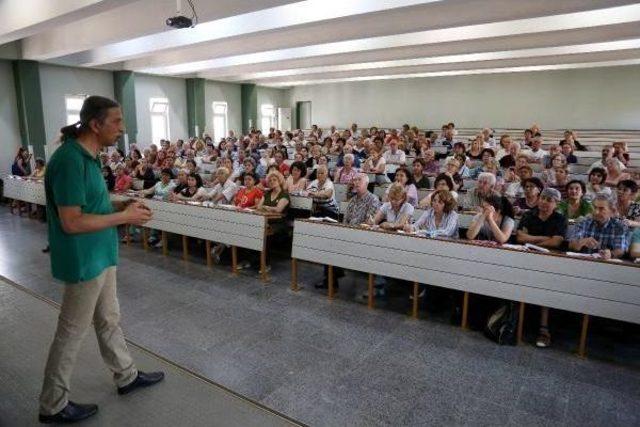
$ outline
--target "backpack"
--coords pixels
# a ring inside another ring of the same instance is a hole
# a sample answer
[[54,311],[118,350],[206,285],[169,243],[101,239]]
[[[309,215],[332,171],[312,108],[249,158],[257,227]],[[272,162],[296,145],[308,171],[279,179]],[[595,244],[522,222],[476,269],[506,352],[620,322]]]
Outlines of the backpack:
[[516,345],[517,335],[518,313],[513,303],[512,302],[504,305],[494,312],[489,318],[485,327],[484,332],[485,336],[501,345]]

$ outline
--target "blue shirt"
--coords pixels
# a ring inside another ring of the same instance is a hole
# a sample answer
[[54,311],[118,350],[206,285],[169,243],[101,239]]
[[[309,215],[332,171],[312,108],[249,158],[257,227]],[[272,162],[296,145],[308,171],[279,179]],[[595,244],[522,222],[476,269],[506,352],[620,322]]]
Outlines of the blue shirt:
[[572,241],[590,237],[594,238],[599,242],[601,250],[607,249],[612,250],[620,249],[626,251],[628,247],[629,243],[628,239],[627,228],[622,221],[617,218],[611,218],[602,225],[592,218],[588,218],[576,224],[573,232]]

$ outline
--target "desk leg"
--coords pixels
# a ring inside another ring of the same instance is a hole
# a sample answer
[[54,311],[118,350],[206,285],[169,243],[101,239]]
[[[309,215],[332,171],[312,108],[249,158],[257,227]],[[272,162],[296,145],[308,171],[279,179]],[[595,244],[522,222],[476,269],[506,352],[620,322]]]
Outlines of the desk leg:
[[186,236],[182,236],[183,255],[183,259],[184,261],[188,261],[188,255],[189,257],[188,250],[188,237]]
[[414,319],[418,319],[418,307],[419,299],[418,301],[419,290],[419,286],[418,282],[414,282],[413,285],[413,295],[412,314],[412,318]]
[[143,247],[145,251],[148,251],[149,249],[147,238],[147,228],[143,227],[141,229],[141,238],[143,242]]
[[206,257],[207,265],[210,269],[212,267],[213,263],[211,253],[211,243],[208,239],[205,243]]
[[523,335],[524,320],[525,308],[525,304],[524,302],[520,302],[519,307],[518,323],[517,330],[517,344],[519,345],[522,343]]
[[297,260],[296,258],[292,258],[291,263],[291,290],[297,292],[299,289],[297,279]]
[[266,250],[263,249],[260,253],[260,271],[261,279],[264,283],[268,281],[268,276],[266,268],[267,267],[266,258]]
[[162,247],[162,251],[164,256],[167,256],[168,254],[168,242],[167,233],[164,231],[161,232]]
[[373,309],[375,305],[375,300],[374,279],[374,275],[370,273],[369,272],[368,279],[368,307],[369,309]]
[[585,314],[583,316],[581,332],[580,339],[578,354],[579,357],[584,358],[586,357],[586,345],[588,328],[589,320],[589,315]]
[[329,299],[333,299],[334,297],[334,270],[332,265],[328,265],[328,295]]
[[238,264],[238,259],[237,248],[236,246],[232,246],[231,248],[232,256],[232,274],[236,275],[238,272],[237,266]]
[[464,330],[468,328],[468,313],[469,297],[469,293],[464,291],[463,300],[462,317],[461,326]]

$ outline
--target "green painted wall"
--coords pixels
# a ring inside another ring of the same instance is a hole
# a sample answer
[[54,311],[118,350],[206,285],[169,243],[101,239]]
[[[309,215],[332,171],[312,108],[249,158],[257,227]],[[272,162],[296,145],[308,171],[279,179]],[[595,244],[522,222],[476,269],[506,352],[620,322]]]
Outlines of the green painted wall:
[[[125,122],[126,132],[130,144],[137,142],[137,121],[136,108],[135,85],[135,74],[131,71],[116,71],[113,73],[114,83],[114,95],[116,100],[121,106]],[[124,148],[124,139],[120,139],[119,144],[120,148]]]
[[13,73],[15,85],[16,96],[21,142],[22,146],[32,145],[35,157],[45,157],[45,152],[44,147],[46,143],[46,138],[43,109],[42,94],[40,79],[40,72],[39,63],[33,61],[17,60],[13,62]]
[[246,135],[252,127],[259,128],[258,117],[258,91],[255,84],[241,84],[241,100],[242,122],[242,132]]
[[187,113],[187,127],[189,136],[201,136],[205,129],[206,124],[205,107],[205,79],[201,78],[191,78],[186,80]]

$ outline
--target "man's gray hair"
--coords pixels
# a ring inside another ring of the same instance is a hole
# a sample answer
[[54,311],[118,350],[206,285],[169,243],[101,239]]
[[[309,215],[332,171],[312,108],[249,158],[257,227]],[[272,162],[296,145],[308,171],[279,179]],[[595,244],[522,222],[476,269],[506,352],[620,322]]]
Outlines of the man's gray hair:
[[496,177],[493,173],[487,172],[481,172],[478,177],[478,181],[482,180],[486,180],[485,179],[489,181],[491,186],[494,186],[496,183]]
[[365,182],[368,185],[370,181],[369,179],[369,175],[361,172],[357,174],[356,177],[362,178]]
[[612,197],[606,194],[598,193],[593,197],[592,203],[598,201],[605,201],[607,202],[610,209],[614,209],[614,201]]
[[350,158],[353,163],[355,160],[355,158],[353,154],[349,153],[348,153],[344,155],[343,160],[347,160],[345,159]]

